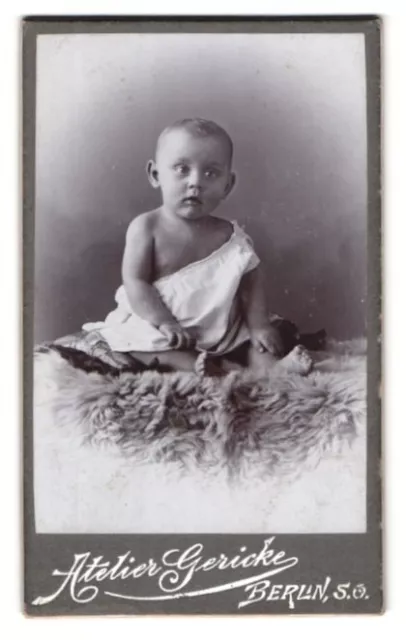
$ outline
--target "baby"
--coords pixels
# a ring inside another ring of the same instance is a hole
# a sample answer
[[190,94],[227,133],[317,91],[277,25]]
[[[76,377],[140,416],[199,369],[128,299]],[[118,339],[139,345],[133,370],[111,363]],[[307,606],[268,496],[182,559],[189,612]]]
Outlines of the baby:
[[213,122],[201,119],[184,119],[166,128],[159,136],[154,160],[147,162],[147,173],[151,185],[162,192],[162,205],[156,209],[137,216],[128,228],[122,266],[122,285],[116,293],[117,308],[109,314],[104,323],[85,325],[85,330],[98,329],[113,351],[135,357],[147,365],[157,357],[160,363],[173,369],[220,374],[236,368],[235,355],[240,347],[245,346],[248,367],[263,372],[276,366],[307,375],[313,363],[304,348],[297,347],[284,358],[280,358],[282,347],[278,331],[270,322],[261,281],[259,262],[250,239],[237,224],[212,215],[234,187],[235,176],[232,170],[233,143],[226,131]]

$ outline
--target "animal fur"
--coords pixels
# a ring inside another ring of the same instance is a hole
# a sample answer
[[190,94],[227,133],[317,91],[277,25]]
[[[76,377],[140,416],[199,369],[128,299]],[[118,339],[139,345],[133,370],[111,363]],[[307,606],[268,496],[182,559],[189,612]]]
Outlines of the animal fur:
[[81,440],[81,447],[106,448],[136,464],[150,462],[175,465],[182,470],[202,469],[208,473],[216,473],[225,467],[230,477],[238,478],[247,474],[263,477],[278,474],[293,474],[350,444],[355,437],[364,431],[366,413],[365,342],[331,345],[330,351],[320,357],[313,373],[307,379],[296,375],[271,375],[266,379],[255,379],[244,373],[232,373],[222,379],[200,378],[190,373],[164,373],[144,368],[138,372],[118,369],[89,354],[84,354],[78,359],[71,347],[51,345],[38,349],[35,356],[35,403],[53,413],[54,438],[68,430]]

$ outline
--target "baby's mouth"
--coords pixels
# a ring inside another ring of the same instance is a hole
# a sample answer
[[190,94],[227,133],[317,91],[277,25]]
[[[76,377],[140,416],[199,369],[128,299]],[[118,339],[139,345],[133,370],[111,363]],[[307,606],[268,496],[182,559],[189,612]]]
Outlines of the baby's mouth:
[[195,196],[191,196],[183,199],[182,201],[184,204],[201,205],[202,203],[201,199]]

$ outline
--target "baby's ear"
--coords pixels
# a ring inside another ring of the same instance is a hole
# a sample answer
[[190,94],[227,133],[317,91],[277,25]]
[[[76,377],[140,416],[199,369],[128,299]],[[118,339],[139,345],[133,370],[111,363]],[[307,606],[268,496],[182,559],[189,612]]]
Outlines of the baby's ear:
[[157,167],[155,161],[151,160],[149,160],[146,167],[147,175],[150,183],[154,188],[158,188],[160,187],[159,180],[159,176]]
[[227,183],[224,195],[224,198],[226,198],[230,193],[234,187],[236,182],[236,174],[233,172],[231,172],[229,178],[228,183]]

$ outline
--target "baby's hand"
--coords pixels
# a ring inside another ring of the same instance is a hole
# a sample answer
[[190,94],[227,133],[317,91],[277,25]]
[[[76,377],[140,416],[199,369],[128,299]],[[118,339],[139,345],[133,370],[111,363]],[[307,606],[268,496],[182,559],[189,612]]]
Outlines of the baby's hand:
[[270,325],[250,329],[251,340],[254,347],[261,352],[267,352],[276,357],[281,357],[283,353],[283,347],[281,338],[278,330]]
[[196,341],[194,337],[180,325],[176,322],[169,322],[159,325],[159,331],[169,339],[169,346],[174,349],[192,349],[195,347]]

